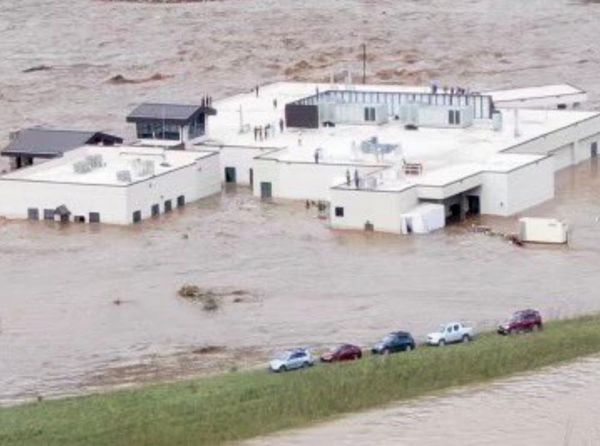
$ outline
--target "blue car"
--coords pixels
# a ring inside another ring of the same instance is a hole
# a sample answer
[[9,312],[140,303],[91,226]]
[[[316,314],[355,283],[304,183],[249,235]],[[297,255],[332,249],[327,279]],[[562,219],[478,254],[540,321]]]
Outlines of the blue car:
[[416,348],[416,344],[411,334],[403,331],[391,332],[386,336],[371,349],[372,354],[386,354],[413,350]]

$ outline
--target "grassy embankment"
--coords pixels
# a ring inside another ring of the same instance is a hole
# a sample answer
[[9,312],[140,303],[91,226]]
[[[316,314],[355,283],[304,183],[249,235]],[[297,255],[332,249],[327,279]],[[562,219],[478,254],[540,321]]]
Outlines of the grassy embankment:
[[374,358],[368,357],[358,362],[320,366],[307,370],[276,375],[261,371],[231,373],[227,375],[90,396],[36,403],[0,410],[0,445],[129,445],[207,445],[256,436],[287,428],[302,426],[335,416],[466,384],[478,383],[600,352],[600,315],[548,323],[542,333],[502,338],[493,334],[482,335],[473,343],[442,348],[420,348],[413,352]]

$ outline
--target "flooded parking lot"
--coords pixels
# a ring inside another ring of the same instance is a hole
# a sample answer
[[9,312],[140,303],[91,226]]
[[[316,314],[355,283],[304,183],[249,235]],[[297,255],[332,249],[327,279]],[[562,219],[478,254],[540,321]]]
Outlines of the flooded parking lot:
[[[518,307],[534,306],[550,318],[600,309],[597,293],[600,250],[600,181],[595,164],[587,163],[559,173],[557,199],[525,214],[565,218],[573,228],[570,248],[518,248],[501,240],[470,232],[471,221],[422,238],[330,231],[314,212],[297,203],[262,204],[243,188],[187,207],[184,211],[133,228],[67,226],[0,221],[0,401],[7,402],[39,395],[71,393],[104,386],[212,372],[255,364],[276,349],[299,345],[317,348],[344,340],[366,345],[391,329],[404,328],[421,335],[444,320],[460,318],[485,329]],[[76,0],[68,4],[46,0],[25,0],[0,9],[0,54],[4,58],[0,79],[0,140],[7,143],[9,131],[35,124],[110,130],[131,137],[123,118],[135,103],[147,100],[194,102],[207,92],[219,97],[279,78],[321,80],[350,66],[359,73],[359,44],[368,43],[370,81],[419,83],[433,79],[480,88],[571,82],[589,91],[591,108],[598,107],[600,51],[596,43],[600,4],[551,0],[525,2],[514,0],[512,7],[488,0],[454,2],[378,1],[230,1],[171,6],[129,4]],[[249,291],[248,299],[224,301],[219,310],[211,314],[175,295],[184,283]],[[500,230],[515,231],[515,219],[484,218],[482,222]]]

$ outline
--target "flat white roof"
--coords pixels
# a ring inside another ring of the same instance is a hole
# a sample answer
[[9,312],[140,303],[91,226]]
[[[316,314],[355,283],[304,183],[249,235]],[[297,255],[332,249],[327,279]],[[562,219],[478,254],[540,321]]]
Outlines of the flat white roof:
[[[15,171],[0,177],[0,180],[16,180],[81,184],[117,185],[124,186],[149,179],[154,176],[164,174],[195,163],[198,159],[213,155],[215,152],[198,151],[168,150],[154,147],[132,146],[95,146],[89,145],[69,152],[62,157]],[[89,172],[79,173],[75,172],[74,164],[83,161],[94,155],[100,155],[103,164],[99,167],[92,168]],[[131,182],[117,180],[118,171],[130,171]],[[153,172],[139,167],[145,161],[152,161]]]
[[[270,148],[274,150],[259,156],[264,159],[273,159],[285,162],[314,162],[315,149],[321,149],[320,163],[359,165],[399,165],[403,162],[422,164],[423,175],[400,177],[392,172],[378,172],[378,188],[389,190],[402,190],[417,184],[436,186],[443,185],[486,170],[505,172],[543,158],[539,155],[513,154],[500,153],[505,149],[584,120],[598,114],[594,112],[566,110],[542,110],[520,109],[518,113],[519,134],[515,134],[515,112],[511,109],[499,109],[503,119],[502,130],[495,131],[490,120],[477,122],[468,128],[433,128],[421,127],[417,130],[406,130],[400,121],[391,121],[382,125],[339,125],[314,129],[287,129],[282,133],[279,129],[279,120],[284,118],[285,104],[330,89],[348,90],[348,85],[281,82],[260,87],[259,97],[253,92],[238,95],[214,102],[219,114],[210,120],[210,136],[213,143],[219,145]],[[549,85],[537,87],[483,92],[494,95],[494,99],[509,100],[585,92],[569,85]],[[380,159],[360,151],[360,143],[375,135],[380,143],[399,144],[400,152]],[[350,87],[358,91],[378,91],[429,92],[431,88],[397,85],[354,85]],[[261,141],[255,141],[253,127],[271,125],[273,135]],[[240,110],[245,131],[240,133]]]
[[483,92],[492,96],[494,101],[500,106],[502,106],[501,102],[518,101],[524,101],[533,99],[552,98],[564,96],[586,95],[585,91],[569,84],[556,84],[552,85],[546,85],[533,87],[495,90]]

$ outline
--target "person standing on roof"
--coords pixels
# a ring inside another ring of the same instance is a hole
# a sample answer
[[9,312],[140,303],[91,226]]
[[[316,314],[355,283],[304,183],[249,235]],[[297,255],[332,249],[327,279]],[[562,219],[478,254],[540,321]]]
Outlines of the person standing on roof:
[[359,189],[360,184],[360,180],[359,176],[358,171],[359,170],[355,169],[354,174],[354,180],[356,189]]
[[280,118],[279,123],[280,132],[283,133],[284,129],[284,123],[285,125],[283,118]]
[[277,99],[275,99],[277,98],[273,99],[273,108],[276,109],[277,109],[278,103]]
[[351,186],[352,179],[351,178],[351,174],[348,168],[346,171],[346,182],[347,186]]

